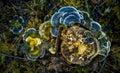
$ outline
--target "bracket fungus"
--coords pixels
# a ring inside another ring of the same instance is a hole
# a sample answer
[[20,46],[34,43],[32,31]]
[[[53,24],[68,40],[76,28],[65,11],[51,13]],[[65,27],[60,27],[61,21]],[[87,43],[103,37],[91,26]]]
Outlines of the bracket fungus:
[[14,18],[13,19],[9,21],[11,27],[10,30],[13,34],[20,34],[22,32],[23,28],[23,24],[27,23],[26,22],[26,19],[24,17],[20,16],[16,16],[18,15],[14,16]]
[[[93,20],[87,12],[78,10],[75,8],[71,6],[67,6],[60,8],[56,13],[52,15],[51,22],[52,25],[51,34],[54,37],[58,37],[57,35],[62,35],[58,38],[60,38],[61,42],[60,44],[60,48],[62,55],[66,60],[66,61],[71,63],[72,64],[79,64],[81,66],[85,66],[89,64],[93,59],[98,57],[100,58],[99,60],[100,62],[104,60],[108,55],[110,50],[111,43],[110,42],[106,36],[106,35],[102,30],[101,26],[98,22],[94,21]],[[59,29],[60,27],[64,29],[60,30]],[[60,31],[62,32],[57,32]]]
[[66,26],[71,26],[71,24],[78,23],[83,24],[84,26],[85,22],[83,19],[83,15],[81,15],[77,9],[71,6],[66,6],[61,8],[57,11],[59,12],[54,13],[51,18],[51,23],[54,28],[52,30],[51,34],[56,37],[57,34],[55,33],[59,32],[55,30],[59,27],[60,24],[64,24]]
[[[56,53],[55,42],[56,39],[52,37],[50,31],[51,33],[50,29],[51,31],[52,26],[50,21],[45,21],[47,22],[42,23],[39,28],[39,33],[40,37],[45,41],[43,41],[45,45],[46,44],[45,48],[52,54],[55,54]],[[54,32],[54,31],[53,30],[53,32]]]
[[25,47],[23,50],[29,60],[35,61],[38,57],[42,58],[45,54],[45,50],[47,50],[52,54],[60,54],[65,60],[66,61],[72,64],[77,64],[81,66],[85,66],[91,63],[91,61],[97,58],[99,59],[99,62],[103,61],[108,56],[110,49],[111,44],[106,35],[102,30],[101,26],[98,22],[94,21],[93,20],[87,12],[78,10],[75,8],[71,6],[66,6],[59,9],[57,13],[56,11],[51,18],[51,21],[47,21],[41,24],[38,31],[34,28],[29,28],[28,31],[27,29],[23,35],[23,40],[25,43]]
[[34,28],[29,28],[28,30],[24,32],[23,36],[23,40],[25,43],[24,48],[22,50],[26,55],[28,60],[35,61],[36,61],[36,60],[39,56],[40,58],[44,57],[45,53],[45,49],[44,49],[42,40],[39,35],[38,31]]

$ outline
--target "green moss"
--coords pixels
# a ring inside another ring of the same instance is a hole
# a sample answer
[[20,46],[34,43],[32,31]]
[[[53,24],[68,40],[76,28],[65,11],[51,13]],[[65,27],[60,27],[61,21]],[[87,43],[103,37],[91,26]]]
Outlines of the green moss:
[[116,57],[118,61],[119,66],[120,64],[120,53],[116,53]]
[[71,70],[71,73],[89,73],[87,69],[88,68],[82,67],[78,67],[76,68]]

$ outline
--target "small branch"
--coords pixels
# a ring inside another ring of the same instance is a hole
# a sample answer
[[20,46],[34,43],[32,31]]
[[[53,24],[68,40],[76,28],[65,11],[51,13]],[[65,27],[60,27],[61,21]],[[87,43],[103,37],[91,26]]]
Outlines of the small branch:
[[88,0],[85,0],[85,5],[87,6],[85,6],[87,10],[88,13],[90,13],[89,7],[88,4]]
[[4,53],[0,53],[0,56],[3,56],[13,58],[17,59],[26,60],[25,58],[15,56],[3,54]]

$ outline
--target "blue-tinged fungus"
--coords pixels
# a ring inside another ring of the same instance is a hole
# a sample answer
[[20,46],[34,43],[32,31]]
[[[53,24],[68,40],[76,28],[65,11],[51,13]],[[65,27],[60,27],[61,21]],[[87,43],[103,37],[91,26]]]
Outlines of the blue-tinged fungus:
[[[53,27],[53,28],[57,28],[57,30],[60,24],[64,24],[66,26],[70,26],[72,24],[79,23],[83,25],[85,24],[84,18],[82,12],[80,15],[80,12],[75,8],[71,6],[66,6],[61,8],[57,11],[59,12],[54,13],[51,19],[51,23]],[[57,33],[57,31],[54,29],[50,30],[53,32],[53,30],[55,30],[56,32],[54,33]]]
[[94,39],[91,37],[87,38],[86,37],[85,42],[87,42],[89,44],[93,44],[94,43]]
[[59,19],[60,24],[62,24],[65,18],[69,15],[70,15],[70,14],[66,12],[67,13],[62,13],[64,14],[60,17],[60,21]]
[[78,10],[79,14],[84,17],[83,18],[82,20],[81,18],[81,24],[84,24],[84,26],[90,29],[90,24],[93,20],[94,19],[90,18],[90,16],[88,12],[84,11],[82,11]]
[[77,9],[72,6],[66,6],[61,8],[57,11],[60,12],[64,12],[62,13],[69,12],[67,13],[74,12],[78,12]]
[[85,25],[86,23],[87,22],[83,19],[80,20],[80,25]]
[[57,12],[53,14],[51,18],[51,22],[53,27],[58,27],[60,23],[59,22],[60,17],[64,14],[62,13],[57,13]]
[[26,18],[21,16],[15,15],[14,18],[14,20],[18,20],[19,23],[23,25],[24,24],[25,24],[27,20],[26,19]]
[[89,13],[84,11],[79,11],[81,12],[82,12],[82,13],[84,17],[84,18],[89,19],[90,17]]
[[[59,21],[61,24],[64,24],[65,18],[67,18],[67,17],[72,15],[74,16],[74,18],[71,18],[71,19],[74,19],[75,18],[76,19],[78,20],[77,23],[81,23],[82,24],[81,22],[81,18],[83,20],[83,16],[79,14],[77,12],[65,13],[62,15],[62,17],[60,18],[60,21]],[[69,18],[70,19],[70,18]],[[76,21],[75,21],[76,22]],[[65,25],[66,25],[66,24]]]
[[26,55],[28,60],[35,61],[36,61],[36,60],[39,56],[40,58],[44,57],[45,53],[45,49],[43,49],[43,44],[41,39],[40,38],[38,31],[34,28],[30,28],[26,31],[25,32],[23,35],[23,41],[25,42],[25,46],[28,46],[24,48],[23,51]]
[[98,22],[92,21],[90,24],[90,30],[101,31],[101,26]]
[[98,38],[101,50],[101,53],[99,54],[100,56],[100,62],[105,60],[105,59],[108,55],[110,51],[111,44],[109,40],[107,38],[104,32],[102,30],[101,33],[99,36],[99,38]]
[[20,34],[22,32],[23,28],[23,24],[25,24],[26,20],[21,16],[16,16],[18,15],[14,16],[14,18],[13,19],[9,21],[11,26],[10,31],[14,34]]
[[50,30],[50,32],[53,37],[57,37],[57,34],[58,32],[56,28],[54,28]]
[[11,27],[10,31],[14,34],[18,34],[21,33],[22,29],[23,31],[23,27],[18,20],[12,20],[11,22],[10,20]]
[[15,26],[10,29],[10,31],[14,34],[20,34],[22,32],[23,28],[23,26],[18,23],[19,24],[15,23]]
[[22,24],[26,23],[25,22],[25,19],[21,16],[19,16],[18,21]]
[[31,36],[35,36],[31,34],[35,34],[36,35],[37,34],[37,30],[34,28],[30,28],[24,32],[23,36],[23,40],[26,40],[27,37],[31,35]]
[[80,21],[77,17],[73,15],[70,15],[68,16],[64,19],[63,24],[66,26],[70,26],[71,24],[80,23]]

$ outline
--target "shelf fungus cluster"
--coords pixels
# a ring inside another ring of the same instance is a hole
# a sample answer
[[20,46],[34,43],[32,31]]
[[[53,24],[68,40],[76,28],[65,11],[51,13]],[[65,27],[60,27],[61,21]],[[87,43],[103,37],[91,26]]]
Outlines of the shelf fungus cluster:
[[16,17],[15,15],[13,19],[9,21],[11,27],[10,30],[13,34],[20,34],[21,33],[23,29],[23,25],[26,23],[26,19],[24,17],[16,15]]
[[90,64],[91,61],[98,57],[98,58],[100,62],[102,61],[108,56],[110,49],[111,44],[106,35],[102,30],[101,25],[97,22],[92,20],[92,18],[90,18],[90,16],[87,12],[78,10],[75,8],[71,6],[66,6],[59,9],[57,13],[56,11],[53,15],[52,14],[51,21],[47,21],[40,25],[39,30],[37,30],[34,28],[30,28],[24,32],[23,36],[23,40],[25,43],[25,47],[23,50],[29,60],[36,61],[36,60],[38,57],[43,58],[44,56],[49,54],[45,54],[45,51],[49,51],[50,53],[54,55],[59,54],[59,56],[64,58],[64,59],[68,64],[68,62],[72,64],[77,64],[81,66],[85,66],[89,64]]
[[44,57],[45,53],[45,52],[42,40],[40,38],[38,31],[34,28],[30,28],[26,31],[25,32],[23,35],[23,40],[25,43],[25,48],[24,46],[23,51],[26,55],[28,60],[35,61],[36,61],[36,60],[39,56],[40,58]]
[[[111,43],[110,42],[107,38],[105,34],[102,30],[101,25],[97,22],[92,20],[92,18],[90,18],[90,16],[87,12],[78,10],[75,8],[71,6],[66,6],[59,9],[58,12],[54,13],[51,19],[52,28],[50,32],[53,37],[59,37],[56,35],[60,35],[59,40],[61,40],[60,47],[60,51],[62,55],[65,59],[66,61],[71,63],[72,64],[78,64],[82,66],[85,66],[89,64],[95,57],[99,57],[99,61],[101,62],[102,61],[107,57],[110,50]],[[61,28],[62,28],[62,30],[58,29]]]

